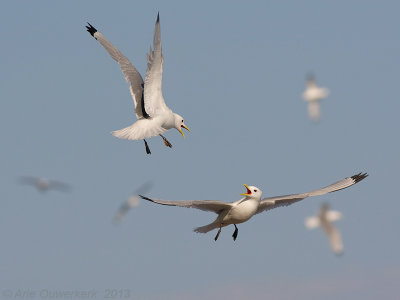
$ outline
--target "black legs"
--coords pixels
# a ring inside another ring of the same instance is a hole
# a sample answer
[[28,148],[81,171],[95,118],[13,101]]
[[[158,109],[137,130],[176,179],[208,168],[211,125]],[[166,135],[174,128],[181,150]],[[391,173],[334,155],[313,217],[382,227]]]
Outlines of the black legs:
[[149,147],[145,139],[144,141],[146,149],[146,153],[149,154],[151,154],[150,148]]
[[[238,233],[238,229],[236,225],[237,224],[232,224],[235,226],[235,230],[232,236],[234,241],[237,239]],[[220,227],[218,231],[216,236],[215,237],[214,239],[216,242],[221,232],[222,227]]]
[[232,236],[234,241],[236,240],[238,233],[238,229],[236,225],[237,224],[234,224],[235,228],[235,230]]

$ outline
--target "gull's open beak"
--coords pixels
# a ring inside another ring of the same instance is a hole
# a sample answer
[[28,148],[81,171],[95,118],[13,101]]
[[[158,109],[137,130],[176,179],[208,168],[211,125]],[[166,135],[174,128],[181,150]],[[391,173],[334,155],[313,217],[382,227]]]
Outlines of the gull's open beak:
[[[183,125],[181,125],[181,127],[189,131],[190,133],[190,130],[187,126]],[[185,136],[181,128],[180,130],[179,130],[183,137],[185,138]]]
[[251,195],[251,191],[250,190],[246,184],[242,184],[246,187],[247,191],[247,192],[239,195],[245,196],[247,196]]

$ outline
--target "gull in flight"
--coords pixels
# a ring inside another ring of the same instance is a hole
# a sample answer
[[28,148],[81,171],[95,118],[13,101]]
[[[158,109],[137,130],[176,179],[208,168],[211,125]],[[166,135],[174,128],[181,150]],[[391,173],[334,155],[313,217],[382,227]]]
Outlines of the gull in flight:
[[154,50],[150,47],[149,55],[147,53],[147,70],[144,82],[140,74],[127,58],[99,32],[92,25],[88,23],[87,30],[106,50],[113,59],[117,61],[126,80],[130,86],[130,90],[135,106],[135,113],[138,120],[130,126],[119,130],[113,131],[112,134],[118,138],[132,140],[144,140],[147,155],[152,153],[145,139],[156,136],[161,136],[166,146],[172,148],[171,144],[162,134],[170,129],[175,128],[185,137],[182,128],[190,131],[188,127],[185,125],[183,117],[173,112],[165,103],[162,93],[162,82],[163,60],[161,44],[160,19],[158,14],[155,26],[153,43],[154,45]]
[[323,204],[318,212],[317,216],[314,216],[306,218],[305,223],[306,228],[313,229],[320,226],[328,237],[331,247],[335,254],[339,255],[343,253],[343,245],[341,237],[340,232],[334,227],[333,222],[341,219],[343,216],[341,212],[333,210],[329,210],[328,204]]
[[67,184],[59,181],[51,180],[45,178],[41,178],[32,176],[21,176],[18,181],[22,184],[30,185],[35,187],[41,192],[45,192],[51,189],[56,190],[62,191],[63,192],[67,192],[70,190],[70,186]]
[[351,177],[347,177],[324,188],[305,193],[272,197],[261,199],[262,192],[258,187],[244,185],[247,189],[246,193],[240,195],[245,196],[236,202],[226,202],[211,200],[173,201],[154,199],[139,195],[141,198],[158,204],[170,206],[176,206],[199,209],[205,211],[215,212],[219,216],[211,223],[204,226],[195,228],[194,231],[200,233],[206,233],[214,229],[219,229],[214,239],[216,241],[220,235],[222,227],[234,224],[235,230],[232,236],[235,241],[238,234],[238,229],[236,225],[248,221],[254,215],[281,206],[287,206],[311,196],[318,196],[344,189],[357,183],[369,175],[365,173],[360,173]]
[[125,216],[129,211],[130,209],[139,205],[140,200],[137,195],[141,193],[146,193],[151,189],[152,185],[149,181],[141,186],[129,197],[127,201],[126,201],[122,204],[117,212],[114,217],[114,222],[116,223],[120,223]]
[[306,89],[303,93],[303,96],[304,100],[308,102],[308,110],[310,118],[314,121],[318,121],[320,117],[320,100],[327,97],[329,93],[329,89],[325,88],[318,87],[315,81],[313,76],[309,75],[311,76],[308,76],[306,85],[307,85]]

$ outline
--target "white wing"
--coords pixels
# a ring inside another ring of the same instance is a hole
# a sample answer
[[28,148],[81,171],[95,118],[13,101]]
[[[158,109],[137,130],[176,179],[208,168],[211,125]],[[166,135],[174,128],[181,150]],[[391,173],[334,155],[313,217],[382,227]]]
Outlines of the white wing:
[[351,177],[347,177],[343,179],[324,188],[305,193],[300,194],[296,194],[281,196],[266,198],[262,199],[260,203],[259,207],[256,213],[258,213],[282,206],[287,206],[299,201],[303,200],[305,198],[313,196],[317,196],[322,195],[344,189],[359,182],[367,177],[369,175],[366,173],[360,173]]
[[318,217],[314,216],[306,218],[305,223],[306,228],[309,229],[313,229],[318,227],[319,225],[320,227],[320,219]]
[[333,225],[333,224],[329,222],[325,222],[321,225],[324,231],[327,235],[332,249],[337,255],[339,255],[343,253],[343,245],[340,233]]
[[209,211],[214,212],[218,214],[225,209],[229,209],[233,206],[231,205],[233,204],[220,201],[210,200],[204,200],[182,201],[171,201],[156,199],[151,199],[141,195],[139,195],[142,199],[155,203],[163,205],[172,206],[176,206],[190,208],[194,208],[199,209],[205,211]]
[[340,220],[343,216],[343,214],[341,212],[333,210],[329,210],[326,214],[326,219],[331,222],[334,222]]
[[163,61],[161,43],[160,21],[158,14],[157,19],[155,26],[153,42],[154,50],[152,50],[150,46],[150,51],[147,57],[147,62],[148,60],[144,89],[144,100],[145,109],[149,116],[153,117],[160,113],[169,109],[166,105],[162,95],[162,75]]
[[99,32],[90,24],[88,23],[89,26],[86,26],[87,30],[107,51],[114,60],[117,61],[126,80],[130,85],[130,90],[135,106],[135,112],[138,119],[148,116],[144,110],[143,105],[143,80],[140,74],[137,70],[125,56],[110,42]]

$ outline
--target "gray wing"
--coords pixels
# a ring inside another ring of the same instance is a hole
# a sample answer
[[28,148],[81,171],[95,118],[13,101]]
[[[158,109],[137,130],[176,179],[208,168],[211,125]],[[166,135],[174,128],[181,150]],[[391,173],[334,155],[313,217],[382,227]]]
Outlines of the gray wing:
[[144,95],[145,102],[144,100],[145,109],[149,116],[153,117],[162,112],[170,110],[166,105],[164,99],[162,95],[162,83],[163,61],[161,42],[160,20],[159,18],[159,13],[157,16],[157,20],[155,25],[153,43],[154,50],[150,47],[149,55],[148,53],[147,58],[147,67],[145,80]]
[[38,177],[30,176],[21,176],[18,178],[18,182],[21,184],[33,185],[36,186],[39,180],[39,178]]
[[181,201],[172,201],[156,199],[151,199],[147,197],[140,195],[139,195],[142,199],[155,203],[163,205],[172,206],[176,206],[190,208],[194,208],[199,209],[205,211],[210,211],[218,214],[225,209],[228,209],[232,207],[231,203],[221,202],[223,201],[207,200],[203,200]]
[[135,112],[138,119],[142,117],[148,117],[144,109],[143,104],[143,89],[144,83],[141,75],[128,59],[110,42],[99,32],[90,24],[88,23],[89,26],[86,26],[87,30],[106,50],[115,61],[117,61],[126,80],[130,85],[130,90],[135,106]]
[[128,212],[130,210],[131,206],[129,203],[129,201],[127,201],[122,204],[117,212],[114,217],[114,222],[117,223],[121,222],[124,217]]
[[71,190],[71,186],[66,183],[58,181],[52,180],[50,180],[49,183],[49,189],[52,189],[64,192],[69,192]]
[[355,184],[364,179],[369,175],[366,173],[360,173],[351,177],[347,177],[324,188],[305,193],[300,194],[296,194],[281,196],[266,198],[262,199],[260,203],[259,207],[256,213],[260,213],[277,207],[286,206],[290,205],[294,203],[302,200],[308,197],[322,195],[344,189]]

